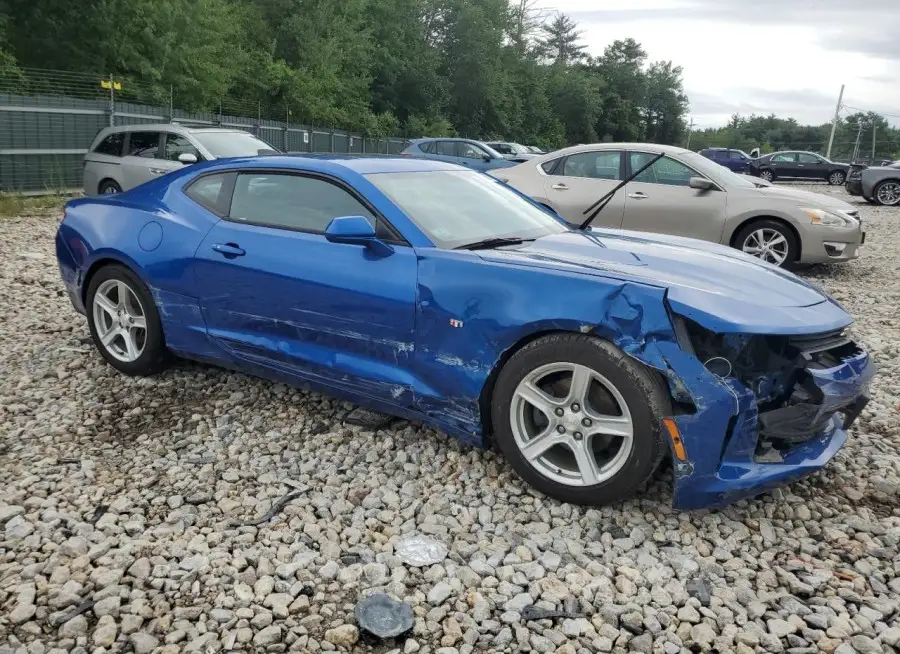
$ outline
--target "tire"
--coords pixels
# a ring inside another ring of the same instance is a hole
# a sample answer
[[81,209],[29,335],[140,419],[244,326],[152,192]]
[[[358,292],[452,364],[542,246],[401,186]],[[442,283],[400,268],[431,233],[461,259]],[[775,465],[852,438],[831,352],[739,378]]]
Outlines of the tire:
[[762,169],[759,174],[760,178],[768,182],[773,182],[775,178],[774,172],[770,169]]
[[[660,379],[652,372],[606,341],[582,334],[565,333],[549,335],[535,340],[513,355],[500,372],[493,392],[491,414],[495,443],[518,475],[536,489],[560,501],[589,506],[600,506],[625,500],[638,492],[653,475],[667,451],[660,432],[660,419],[672,413],[669,397]],[[519,393],[530,379],[543,386],[536,399],[550,398],[559,405],[554,409],[546,405],[548,412],[539,410]],[[568,369],[580,371],[582,379],[589,379],[586,406],[574,406],[572,400],[586,396],[579,393],[565,401],[573,378]],[[607,430],[625,430],[618,436],[605,435],[597,429],[604,416]],[[532,442],[541,444],[527,456],[523,448]],[[602,451],[604,461],[598,462],[597,448]],[[585,468],[580,464],[587,460],[594,462]],[[581,472],[586,469],[592,470],[586,478]],[[583,457],[576,460],[576,447]],[[624,436],[628,431],[631,435],[630,443]],[[564,416],[552,415],[558,411],[564,412]]]
[[105,179],[99,184],[98,189],[98,193],[102,195],[113,194],[117,194],[122,192],[122,188],[116,181],[109,179]]
[[844,185],[846,179],[846,175],[843,171],[837,170],[830,173],[827,180],[829,185],[839,186]]
[[[124,266],[113,264],[100,269],[91,277],[85,302],[90,333],[96,348],[108,363],[121,372],[131,376],[149,375],[162,369],[166,363],[167,355],[162,327],[157,309],[146,287],[136,275]],[[105,345],[102,338],[113,336]],[[144,327],[139,327],[142,316]],[[128,349],[129,340],[134,349]],[[112,331],[118,331],[118,335],[111,335]]]
[[896,206],[900,205],[900,180],[892,179],[884,180],[877,184],[873,189],[872,198],[875,203],[882,206]]
[[[791,229],[783,222],[772,219],[759,219],[750,222],[739,230],[733,240],[733,247],[758,258],[781,267],[789,266],[797,261],[800,250],[798,241]],[[756,247],[760,237],[758,232],[762,232],[762,236],[771,244],[768,251],[761,250],[757,253],[748,249]],[[784,241],[784,248],[771,246],[775,231]],[[777,260],[779,256],[783,251],[783,259]]]

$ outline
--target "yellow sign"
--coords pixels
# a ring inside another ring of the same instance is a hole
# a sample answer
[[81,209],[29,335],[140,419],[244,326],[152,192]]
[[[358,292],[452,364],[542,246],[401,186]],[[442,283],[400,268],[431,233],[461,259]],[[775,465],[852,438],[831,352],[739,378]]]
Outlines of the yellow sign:
[[101,88],[108,89],[112,88],[115,90],[121,90],[122,87],[120,82],[111,82],[108,80],[101,80]]

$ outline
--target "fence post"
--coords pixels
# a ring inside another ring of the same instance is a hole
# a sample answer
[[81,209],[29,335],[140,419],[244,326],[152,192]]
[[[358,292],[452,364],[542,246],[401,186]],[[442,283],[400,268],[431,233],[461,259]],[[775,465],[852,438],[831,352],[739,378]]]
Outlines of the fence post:
[[109,75],[109,87],[110,91],[109,104],[109,123],[110,127],[115,127],[115,107],[114,84],[114,80],[113,75],[111,72]]
[[289,142],[290,110],[286,105],[286,110],[284,127],[283,136],[283,150],[286,154],[289,150]]
[[258,114],[255,134],[258,138],[261,133],[261,101],[258,101]]
[[168,122],[170,123],[174,121],[174,94],[173,85],[170,85],[169,102],[169,113]]
[[330,152],[333,153],[335,152],[335,133],[333,127],[330,131]]

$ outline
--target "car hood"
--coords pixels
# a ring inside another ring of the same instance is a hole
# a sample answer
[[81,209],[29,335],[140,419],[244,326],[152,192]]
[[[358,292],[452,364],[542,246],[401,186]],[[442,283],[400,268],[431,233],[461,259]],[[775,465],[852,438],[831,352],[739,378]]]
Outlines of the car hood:
[[770,197],[788,200],[796,200],[801,201],[813,208],[826,208],[855,213],[858,211],[856,207],[840,199],[820,193],[806,191],[798,189],[773,186],[758,187],[747,191],[760,193],[765,197]]
[[542,238],[518,247],[479,251],[479,255],[485,260],[552,269],[558,271],[612,278],[666,288],[668,302],[673,311],[719,333],[736,332],[767,334],[821,333],[847,326],[853,319],[829,296],[793,274],[722,245],[667,235],[594,229],[587,232],[573,231]]

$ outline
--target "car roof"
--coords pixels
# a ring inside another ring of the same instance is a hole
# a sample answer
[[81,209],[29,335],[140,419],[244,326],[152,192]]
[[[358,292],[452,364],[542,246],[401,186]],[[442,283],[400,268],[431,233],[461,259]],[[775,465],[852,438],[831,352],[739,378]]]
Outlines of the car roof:
[[322,170],[329,166],[338,166],[359,174],[367,174],[397,172],[462,171],[471,171],[470,168],[442,161],[404,156],[381,155],[299,154],[266,155],[217,160],[226,167],[240,167],[249,163],[256,167],[268,167],[301,170]]
[[423,138],[414,139],[409,142],[414,143],[421,143],[435,141],[457,141],[464,142],[481,143],[485,142],[477,139],[466,138],[456,137],[425,137]]
[[[124,131],[159,131],[163,130],[176,131],[181,131],[193,133],[211,133],[218,132],[241,133],[249,133],[248,131],[236,128],[222,127],[213,126],[209,127],[196,127],[189,125],[176,122],[171,123],[158,123],[134,124],[106,127],[103,131],[110,133]],[[249,124],[248,129],[253,128]]]
[[671,154],[682,154],[689,153],[694,154],[693,151],[677,146],[666,145],[647,143],[633,143],[602,143],[582,144],[565,148],[546,154],[553,155],[554,158],[583,152],[602,150],[630,150],[644,152]]

